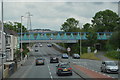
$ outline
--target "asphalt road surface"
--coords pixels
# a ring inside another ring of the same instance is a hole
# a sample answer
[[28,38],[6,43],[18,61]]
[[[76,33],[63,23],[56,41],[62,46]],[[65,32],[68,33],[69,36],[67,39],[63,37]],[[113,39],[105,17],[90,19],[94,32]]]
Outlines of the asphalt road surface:
[[[73,75],[71,76],[57,76],[56,73],[56,67],[57,63],[50,63],[50,56],[56,56],[60,58],[62,62],[68,62],[68,59],[61,59],[61,53],[53,48],[54,47],[47,47],[47,44],[43,44],[43,47],[36,47],[34,46],[32,47],[33,51],[31,52],[31,56],[29,58],[22,67],[13,74],[10,78],[48,78],[53,80],[54,79],[58,79],[58,80],[63,78],[68,79],[74,79],[75,77],[75,80],[77,79],[79,80],[81,77],[75,73],[73,71]],[[105,75],[110,76],[114,78],[118,78],[118,74],[109,74],[100,72],[100,68],[101,64],[102,61],[91,60],[83,59],[72,59],[71,57],[70,61],[71,61],[75,64],[82,66],[94,71],[101,73]],[[38,57],[41,56],[45,58],[45,65],[36,66],[35,63],[35,58]],[[38,52],[34,52],[35,50],[36,49],[40,50]]]
[[[33,50],[30,57],[29,58],[22,67],[13,74],[10,78],[46,78],[54,80],[52,79],[59,79],[57,80],[61,79],[65,79],[63,78],[67,79],[65,78],[71,79],[75,78],[75,80],[77,79],[79,80],[81,77],[75,73],[73,71],[73,75],[71,76],[57,76],[56,71],[56,65],[59,63],[50,63],[50,56],[55,56],[60,57],[61,53],[57,51],[53,48],[51,47],[47,47],[47,45],[45,44],[43,44],[43,47],[37,47],[33,46]],[[35,58],[41,56],[45,58],[45,65],[41,65],[37,66],[35,64]],[[34,52],[35,48],[36,49],[40,50],[38,52]]]

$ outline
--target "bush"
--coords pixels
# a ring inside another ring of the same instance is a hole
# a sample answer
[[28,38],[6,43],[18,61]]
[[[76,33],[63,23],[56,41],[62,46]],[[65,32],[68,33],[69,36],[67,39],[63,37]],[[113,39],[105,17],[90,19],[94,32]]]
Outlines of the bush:
[[109,57],[107,58],[118,59],[116,60],[120,59],[120,51],[110,51],[105,54],[105,56]]
[[29,51],[29,49],[27,48],[23,50],[23,53],[22,51],[24,58],[25,56],[25,54],[26,56]]
[[87,53],[87,47],[82,47],[82,53]]

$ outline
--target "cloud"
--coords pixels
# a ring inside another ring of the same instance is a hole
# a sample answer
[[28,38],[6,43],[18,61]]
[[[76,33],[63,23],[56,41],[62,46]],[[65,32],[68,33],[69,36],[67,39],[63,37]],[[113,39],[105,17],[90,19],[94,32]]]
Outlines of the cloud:
[[[106,9],[108,9],[112,10],[117,13],[118,6],[116,2],[64,2],[67,0],[63,0],[63,2],[7,2],[4,3],[4,20],[6,21],[10,20],[11,21],[19,21],[20,23],[20,16],[26,16],[26,12],[30,12],[33,16],[31,17],[32,21],[32,24],[33,28],[48,28],[54,30],[60,30],[61,25],[65,22],[67,18],[73,17],[78,20],[79,20],[81,26],[86,23],[91,23],[91,20],[93,16],[94,16],[96,12],[102,11]],[[23,19],[24,23],[25,26],[26,24],[26,19]]]
[[118,2],[120,0],[4,0],[4,2]]

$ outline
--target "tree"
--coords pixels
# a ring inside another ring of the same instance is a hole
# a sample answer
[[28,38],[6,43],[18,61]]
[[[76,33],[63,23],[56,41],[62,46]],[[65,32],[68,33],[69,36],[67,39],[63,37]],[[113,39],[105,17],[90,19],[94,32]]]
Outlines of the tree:
[[[21,31],[21,23],[17,22],[12,23],[12,22],[9,21],[9,22],[4,23],[4,27],[9,28],[7,29],[13,30],[18,33],[22,32]],[[27,32],[27,28],[26,30],[25,26],[22,25],[22,30],[23,32]]]
[[87,32],[88,31],[92,28],[91,25],[92,24],[87,23],[83,25],[83,31]]
[[106,11],[101,11],[97,12],[93,18],[92,22],[93,24],[92,25],[96,32],[113,32],[113,31],[116,26],[120,26],[118,23],[120,23],[120,19],[118,15],[114,12],[110,10],[104,10]]
[[89,45],[90,46],[94,46],[94,45],[97,41],[97,33],[93,31],[92,31],[88,33],[87,38],[88,39],[87,42]]
[[80,29],[78,28],[77,27],[79,23],[79,21],[74,19],[75,18],[70,18],[66,20],[66,23],[65,21],[63,25],[62,23],[62,28],[60,29],[66,32],[76,32]]
[[120,48],[120,36],[119,38],[120,34],[120,30],[119,32],[117,31],[113,33],[109,41],[109,45],[110,43],[115,49]]

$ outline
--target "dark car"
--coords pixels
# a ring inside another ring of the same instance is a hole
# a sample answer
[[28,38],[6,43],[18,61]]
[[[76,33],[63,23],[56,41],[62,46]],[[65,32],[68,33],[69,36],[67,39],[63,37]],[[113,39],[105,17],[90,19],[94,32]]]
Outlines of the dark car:
[[35,49],[35,52],[38,52],[38,49]]
[[67,53],[63,53],[65,54],[62,54],[62,58],[64,59],[68,59],[69,58]]
[[36,65],[44,65],[44,63],[45,59],[41,57],[37,58],[36,59]]
[[50,63],[59,63],[59,59],[56,57],[50,57]]
[[52,44],[47,44],[48,47],[52,47]]
[[73,58],[76,59],[80,59],[80,55],[78,54],[73,54]]
[[58,76],[63,75],[72,75],[72,69],[68,63],[59,63],[56,67],[56,73]]
[[38,47],[38,45],[35,45],[35,47]]

